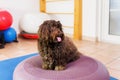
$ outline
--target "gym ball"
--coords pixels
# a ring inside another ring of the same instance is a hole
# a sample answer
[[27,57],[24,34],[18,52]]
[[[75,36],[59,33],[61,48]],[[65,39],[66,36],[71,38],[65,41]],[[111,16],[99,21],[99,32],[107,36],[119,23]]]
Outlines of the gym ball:
[[10,28],[4,31],[4,36],[5,42],[14,42],[12,41],[16,40],[17,36],[16,32],[14,28]]
[[44,13],[28,13],[30,14],[26,14],[20,19],[19,26],[21,31],[24,31],[28,33],[37,33],[38,30],[40,25],[42,24],[44,20],[46,20],[50,19],[50,16],[48,14]]
[[4,30],[8,29],[11,25],[13,20],[11,15],[8,11],[1,9],[0,10],[0,30]]
[[86,56],[83,55],[79,58],[81,59],[75,60],[77,61],[72,62],[67,65],[65,70],[59,71],[49,70],[45,70],[41,68],[42,61],[39,55],[37,55],[22,61],[22,62],[17,65],[14,71],[13,78],[13,80],[110,80],[110,77],[108,72],[105,66],[100,62],[96,60]]
[[22,32],[23,31],[24,31],[28,33],[37,33],[38,30],[40,25],[42,24],[44,20],[50,19],[49,15],[44,13],[28,13],[30,14],[26,14],[20,19],[19,26]]

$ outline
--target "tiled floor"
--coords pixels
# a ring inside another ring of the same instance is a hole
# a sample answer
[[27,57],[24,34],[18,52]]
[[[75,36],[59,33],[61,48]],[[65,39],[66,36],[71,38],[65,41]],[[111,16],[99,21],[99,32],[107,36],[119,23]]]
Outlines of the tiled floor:
[[[120,79],[120,45],[115,44],[103,43],[99,43],[88,41],[78,41],[74,40],[75,45],[77,46],[80,52],[86,55],[94,58],[98,60],[104,64],[107,68],[112,76],[116,77],[116,78]],[[28,39],[18,38],[18,41],[20,42],[16,43],[14,42],[6,44],[5,47],[6,48],[0,49],[0,60],[4,60],[6,59],[15,57],[24,55],[38,52],[37,47],[37,40],[32,40]]]

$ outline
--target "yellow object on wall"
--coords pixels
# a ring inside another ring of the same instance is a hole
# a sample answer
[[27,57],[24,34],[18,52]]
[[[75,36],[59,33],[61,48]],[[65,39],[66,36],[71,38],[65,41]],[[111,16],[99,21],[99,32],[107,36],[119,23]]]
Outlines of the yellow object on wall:
[[[82,0],[74,0],[74,39],[81,40],[82,39]],[[41,12],[46,12],[46,2],[47,2],[47,0],[40,0],[40,10]],[[63,0],[50,0],[50,1],[63,1]],[[63,13],[62,11],[61,13]],[[49,0],[48,0],[49,1]]]
[[82,38],[82,0],[74,0],[74,9],[75,7],[74,12],[74,39],[76,39],[81,40]]
[[46,0],[40,0],[40,11],[42,12],[46,12]]

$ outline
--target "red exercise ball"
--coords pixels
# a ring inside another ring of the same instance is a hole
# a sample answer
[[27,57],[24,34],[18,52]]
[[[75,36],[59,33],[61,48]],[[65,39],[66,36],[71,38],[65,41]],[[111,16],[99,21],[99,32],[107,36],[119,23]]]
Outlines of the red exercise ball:
[[11,15],[8,11],[1,9],[0,10],[0,30],[4,30],[8,29],[11,25],[13,20]]

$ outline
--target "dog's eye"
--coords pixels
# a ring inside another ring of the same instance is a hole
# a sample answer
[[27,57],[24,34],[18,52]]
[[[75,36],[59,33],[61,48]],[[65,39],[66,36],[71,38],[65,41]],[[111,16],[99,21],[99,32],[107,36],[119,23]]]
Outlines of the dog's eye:
[[48,31],[51,33],[51,30]]

